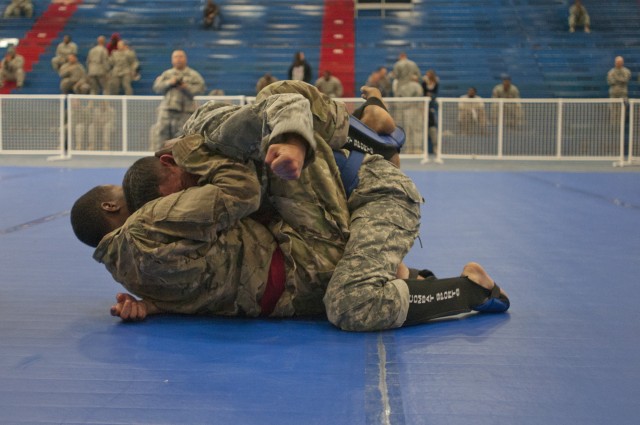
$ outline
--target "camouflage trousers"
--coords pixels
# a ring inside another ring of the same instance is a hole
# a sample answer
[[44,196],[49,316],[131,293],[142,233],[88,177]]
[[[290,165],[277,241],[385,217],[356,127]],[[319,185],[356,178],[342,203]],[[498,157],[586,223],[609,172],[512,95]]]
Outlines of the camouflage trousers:
[[185,123],[191,115],[191,112],[174,111],[172,110],[162,109],[159,114],[158,121],[157,121],[159,133],[159,141],[162,142],[178,137],[183,134],[183,127]]
[[[405,281],[395,278],[398,265],[402,262],[418,234],[422,198],[414,184],[403,172],[379,155],[366,156],[359,171],[359,184],[348,199],[348,211],[349,239],[330,279],[323,300],[328,318],[335,325],[344,330],[357,331],[369,331],[400,327],[405,321],[409,304],[409,292]],[[336,150],[345,144],[348,127],[348,116],[345,105],[321,94],[314,86],[299,82],[283,81],[268,86],[258,94],[257,100],[278,93],[299,93],[310,101],[317,146],[317,158],[324,158],[334,171],[335,164],[327,145]],[[342,187],[339,177],[334,172],[332,178],[308,183],[315,188],[306,195],[298,194],[302,198],[315,192],[319,203],[330,206],[323,197],[331,199],[336,193],[330,186]],[[319,215],[314,222],[300,223],[294,227],[308,234],[311,229],[326,220]],[[278,210],[283,213],[285,221],[292,223],[300,220],[300,215],[279,206]],[[336,223],[341,223],[344,219],[337,209],[328,208],[326,217],[333,217]],[[290,197],[296,193],[291,186],[284,192]],[[296,311],[300,314],[301,306],[296,305]],[[334,206],[339,205],[333,197]]]
[[328,319],[335,325],[344,330],[355,331],[370,331],[401,327],[406,318],[409,304],[409,292],[405,281],[395,278],[397,268],[412,246],[419,230],[421,197],[413,182],[395,166],[378,155],[366,157],[359,172],[360,183],[348,199],[350,217],[350,235],[343,256],[337,265],[324,296],[324,302]]
[[335,101],[328,96],[321,93],[315,86],[299,81],[290,81],[286,80],[276,82],[269,85],[259,92],[255,100],[258,102],[270,96],[285,93],[294,93],[302,95],[309,100],[311,110],[313,117],[313,127],[315,134],[333,149],[339,149],[346,144],[349,126],[349,115],[344,103]]

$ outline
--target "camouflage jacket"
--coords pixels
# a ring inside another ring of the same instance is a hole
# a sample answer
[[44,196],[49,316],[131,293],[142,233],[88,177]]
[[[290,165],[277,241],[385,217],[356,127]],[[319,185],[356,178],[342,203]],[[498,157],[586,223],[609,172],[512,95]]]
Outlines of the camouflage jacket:
[[[259,96],[255,104],[241,107],[208,103],[199,108],[185,125],[185,132],[205,135],[204,139],[188,137],[179,140],[173,147],[174,160],[186,171],[201,176],[199,185],[210,183],[206,173],[211,156],[219,152],[243,161],[252,160],[257,163],[263,177],[263,207],[276,213],[268,226],[284,252],[287,264],[287,277],[285,293],[280,300],[273,315],[307,314],[324,312],[322,298],[335,266],[341,257],[349,234],[348,229],[349,215],[344,191],[329,142],[339,148],[346,139],[348,116],[346,110],[325,96],[317,97],[316,89],[305,91],[311,86],[301,83],[282,82]],[[281,136],[288,133],[295,133],[303,137],[309,145],[306,165],[299,180],[282,181],[262,165],[267,145],[279,141]]]
[[[180,70],[172,68],[165,71],[154,80],[153,88],[154,92],[164,95],[161,107],[166,110],[182,112],[194,112],[196,109],[196,104],[194,100],[194,96],[203,94],[206,88],[204,79],[197,71],[187,66],[184,70]],[[182,80],[186,87],[179,88],[170,84],[173,77]]]
[[628,84],[631,77],[631,73],[629,69],[625,67],[617,68],[614,67],[608,72],[607,77],[607,81],[610,87],[609,91],[610,97],[623,98],[628,97]]
[[[265,121],[246,123],[236,140],[253,140],[247,147],[256,161],[261,161],[261,137],[254,137],[254,129],[269,128],[271,136],[303,129],[310,144],[311,158],[299,180],[283,181],[267,174],[264,179],[269,187],[269,201],[283,214],[274,217],[266,228],[246,216],[258,208],[259,184],[251,162],[227,160],[210,149],[218,140],[194,135],[182,139],[172,148],[175,160],[189,171],[201,176],[201,185],[148,203],[130,217],[123,227],[106,236],[95,251],[94,258],[105,265],[115,279],[133,293],[152,302],[165,311],[191,314],[260,315],[259,303],[264,292],[273,251],[279,245],[285,256],[286,279],[285,290],[271,316],[290,316],[294,314],[316,314],[325,311],[322,299],[336,264],[341,257],[348,235],[348,215],[345,196],[330,148],[325,142],[315,143],[322,133],[336,144],[342,129],[336,131],[335,124],[344,122],[325,110],[322,117],[308,114],[309,104],[300,111],[306,118],[307,125],[318,120],[312,131],[300,128],[300,115],[291,113],[305,103],[296,96],[272,96],[248,108]],[[229,134],[225,123],[236,124],[233,112],[223,107],[212,110],[224,113],[225,119],[218,119],[216,129],[211,120],[221,118],[215,113],[209,116],[199,109],[200,125],[212,134]]]

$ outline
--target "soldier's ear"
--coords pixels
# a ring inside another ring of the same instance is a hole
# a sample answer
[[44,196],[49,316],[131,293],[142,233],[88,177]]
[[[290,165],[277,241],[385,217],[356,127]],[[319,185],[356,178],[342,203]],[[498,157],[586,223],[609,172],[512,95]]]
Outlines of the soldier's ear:
[[116,212],[120,210],[121,208],[121,204],[120,206],[117,202],[111,201],[105,201],[101,203],[101,209],[108,212]]
[[167,166],[171,167],[176,165],[175,159],[173,157],[171,153],[164,153],[159,157],[161,165],[167,167]]

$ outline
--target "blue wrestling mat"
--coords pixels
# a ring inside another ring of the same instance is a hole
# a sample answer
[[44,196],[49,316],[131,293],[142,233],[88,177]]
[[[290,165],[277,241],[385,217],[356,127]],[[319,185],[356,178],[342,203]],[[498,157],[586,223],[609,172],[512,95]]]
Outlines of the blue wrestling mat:
[[321,318],[294,320],[264,320],[158,316],[137,324],[125,324],[108,314],[119,288],[102,266],[91,259],[92,250],[74,239],[67,214],[75,199],[94,185],[120,182],[125,169],[0,167],[0,334],[0,424],[113,424],[354,425],[375,424],[636,425],[640,395],[640,315],[638,308],[640,265],[640,173],[409,171],[426,198],[420,239],[406,260],[409,265],[431,268],[439,277],[457,275],[466,261],[479,261],[511,297],[512,307],[508,314],[470,316],[387,332],[356,334],[338,331]]

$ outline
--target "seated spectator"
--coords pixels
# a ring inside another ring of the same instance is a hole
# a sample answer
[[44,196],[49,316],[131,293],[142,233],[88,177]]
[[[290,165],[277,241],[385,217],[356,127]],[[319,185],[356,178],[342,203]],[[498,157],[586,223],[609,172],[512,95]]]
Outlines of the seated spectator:
[[5,82],[16,82],[16,87],[21,88],[24,83],[25,74],[23,69],[24,63],[24,59],[22,55],[16,53],[15,46],[8,47],[4,58],[0,63],[0,87],[2,87]]
[[343,87],[341,81],[336,77],[332,75],[330,71],[325,70],[322,77],[316,80],[315,85],[320,92],[332,98],[342,97],[343,91]]
[[31,0],[12,0],[10,4],[6,8],[4,14],[4,18],[14,17],[18,17],[22,16],[30,18],[33,16],[33,5]]
[[388,72],[386,67],[381,66],[371,73],[366,81],[365,86],[377,88],[381,93],[382,97],[388,97],[392,95],[391,88],[391,80],[388,75]]
[[256,94],[260,92],[263,88],[277,81],[279,79],[273,76],[269,73],[265,73],[258,81],[256,84]]
[[84,66],[78,62],[77,56],[74,54],[69,54],[65,63],[60,68],[59,75],[61,79],[60,88],[62,94],[68,94],[72,93],[79,94],[88,94],[90,91],[90,86]]
[[573,33],[575,30],[576,26],[583,26],[586,33],[590,33],[590,17],[586,9],[581,0],[575,0],[575,3],[570,7],[569,26],[569,31]]
[[59,72],[62,65],[65,64],[69,55],[77,55],[78,52],[78,48],[75,42],[72,41],[70,35],[65,35],[62,42],[58,44],[55,55],[52,59],[51,62],[53,69],[57,72]]
[[477,99],[477,102],[466,101],[458,103],[458,122],[463,133],[467,134],[479,132],[483,133],[486,129],[486,124],[485,105],[480,96],[477,96],[477,91],[475,87],[470,87],[465,95],[459,96],[463,99]]
[[208,0],[203,11],[203,21],[205,28],[212,28],[216,30],[220,29],[221,23],[221,15],[219,6],[212,0]]
[[[511,77],[507,74],[501,74],[502,83],[495,86],[492,92],[492,97],[495,98],[511,99],[520,98],[520,94],[518,89],[515,85],[511,83]],[[514,103],[510,102],[505,104],[503,109],[504,115],[504,123],[509,126],[521,126],[523,115],[521,105],[520,103]],[[498,122],[499,105],[496,102],[493,109],[494,114],[493,115],[494,122]]]

